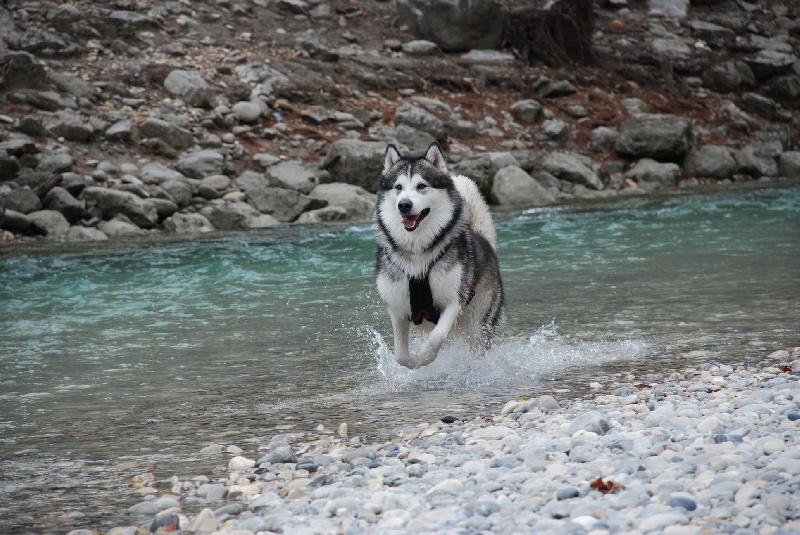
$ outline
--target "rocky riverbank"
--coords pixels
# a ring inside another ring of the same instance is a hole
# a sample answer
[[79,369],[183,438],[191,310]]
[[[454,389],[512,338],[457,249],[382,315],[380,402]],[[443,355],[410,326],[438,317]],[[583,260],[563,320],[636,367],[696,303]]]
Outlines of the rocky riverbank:
[[[508,402],[499,414],[462,421],[445,415],[440,422],[412,423],[386,442],[364,443],[357,437],[348,437],[346,427],[311,434],[281,434],[258,447],[234,444],[211,444],[202,449],[204,455],[220,457],[221,467],[213,474],[159,481],[158,474],[144,473],[130,480],[131,493],[145,496],[109,534],[182,531],[190,533],[433,533],[547,533],[784,534],[800,532],[800,450],[797,446],[800,438],[800,348],[772,353],[764,363],[749,362],[734,366],[711,362],[670,374],[629,377],[589,384],[584,399],[556,399],[550,396]],[[75,530],[69,535],[89,535],[95,531]]]
[[35,240],[95,242],[117,237],[167,233],[179,235],[334,221],[368,221],[386,143],[419,152],[435,139],[446,146],[452,170],[474,177],[491,203],[500,206],[534,206],[711,184],[800,177],[800,152],[796,151],[800,18],[797,3],[665,0],[604,0],[595,5],[590,64],[558,67],[539,61],[535,50],[516,58],[502,37],[519,19],[517,1],[474,0],[454,13],[444,4],[420,0],[333,2],[294,0],[221,2],[77,1],[66,4],[44,1],[7,2],[0,9],[0,218],[3,244]]

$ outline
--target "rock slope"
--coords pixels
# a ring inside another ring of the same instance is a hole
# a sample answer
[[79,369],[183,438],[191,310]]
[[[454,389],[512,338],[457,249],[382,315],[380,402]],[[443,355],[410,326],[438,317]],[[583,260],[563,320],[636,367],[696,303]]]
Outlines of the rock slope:
[[[556,67],[517,58],[503,46],[502,26],[513,22],[518,1],[476,0],[450,14],[447,2],[274,0],[152,2],[148,0],[77,1],[67,4],[45,1],[6,2],[0,9],[0,219],[3,243],[35,239],[98,241],[119,236],[257,229],[287,224],[369,220],[384,147],[389,141],[409,151],[419,151],[435,140],[447,147],[451,167],[476,179],[488,199],[498,205],[531,206],[704,184],[800,177],[800,152],[796,151],[797,105],[800,94],[800,8],[793,2],[650,0],[603,0],[594,5],[593,64]],[[486,30],[475,36],[476,23]]]

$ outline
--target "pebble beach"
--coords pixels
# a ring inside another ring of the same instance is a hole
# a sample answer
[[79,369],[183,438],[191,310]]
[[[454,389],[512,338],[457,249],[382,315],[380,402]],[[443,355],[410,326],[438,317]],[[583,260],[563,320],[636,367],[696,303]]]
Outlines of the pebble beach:
[[[150,472],[130,479],[131,493],[144,496],[108,535],[166,532],[237,534],[280,533],[300,534],[413,533],[566,533],[763,534],[800,533],[800,355],[799,347],[773,352],[763,361],[732,364],[709,362],[667,374],[642,376],[612,383],[591,382],[582,399],[558,399],[549,395],[510,401],[497,414],[461,419],[445,415],[437,422],[411,422],[386,441],[369,443],[347,433],[346,423],[335,430],[319,429],[313,434],[281,434],[247,452],[233,443],[205,445],[202,454],[219,456],[225,468],[214,473],[164,479]],[[78,529],[68,535],[87,535],[98,531]]]

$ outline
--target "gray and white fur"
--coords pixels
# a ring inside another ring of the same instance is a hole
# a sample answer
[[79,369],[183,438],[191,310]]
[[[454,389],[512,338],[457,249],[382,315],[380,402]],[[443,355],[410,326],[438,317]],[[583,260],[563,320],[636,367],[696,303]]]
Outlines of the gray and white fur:
[[[504,320],[504,293],[496,252],[497,240],[491,214],[475,183],[465,176],[449,174],[440,146],[433,142],[423,156],[402,156],[392,144],[387,147],[380,181],[375,215],[377,251],[376,284],[379,295],[387,305],[394,333],[395,360],[409,369],[431,364],[452,331],[468,341],[473,350],[483,350],[489,346]],[[409,332],[412,324],[417,324],[426,333],[419,351],[412,355],[409,349]]]

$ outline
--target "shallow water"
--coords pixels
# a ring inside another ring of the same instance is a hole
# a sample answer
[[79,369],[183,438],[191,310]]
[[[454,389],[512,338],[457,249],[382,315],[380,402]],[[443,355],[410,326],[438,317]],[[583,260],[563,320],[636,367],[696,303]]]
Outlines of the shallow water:
[[150,470],[161,480],[205,474],[226,463],[227,456],[200,456],[200,448],[215,443],[239,445],[252,458],[261,442],[282,431],[309,431],[348,422],[351,435],[380,438],[402,426],[451,414],[468,416],[493,411],[509,399],[546,391],[562,397],[585,395],[588,383],[609,374],[660,372],[688,362],[687,351],[704,350],[703,358],[727,361],[766,357],[771,351],[800,344],[800,189],[769,189],[651,200],[629,199],[587,209],[548,208],[498,216],[500,258],[506,288],[508,324],[504,338],[481,359],[466,359],[459,343],[448,345],[433,366],[410,372],[391,361],[389,321],[373,291],[374,247],[369,226],[248,234],[207,241],[129,246],[79,253],[5,250],[0,255],[0,531],[65,532],[76,527],[107,528],[129,522],[125,509],[143,498],[129,493],[128,479]]

